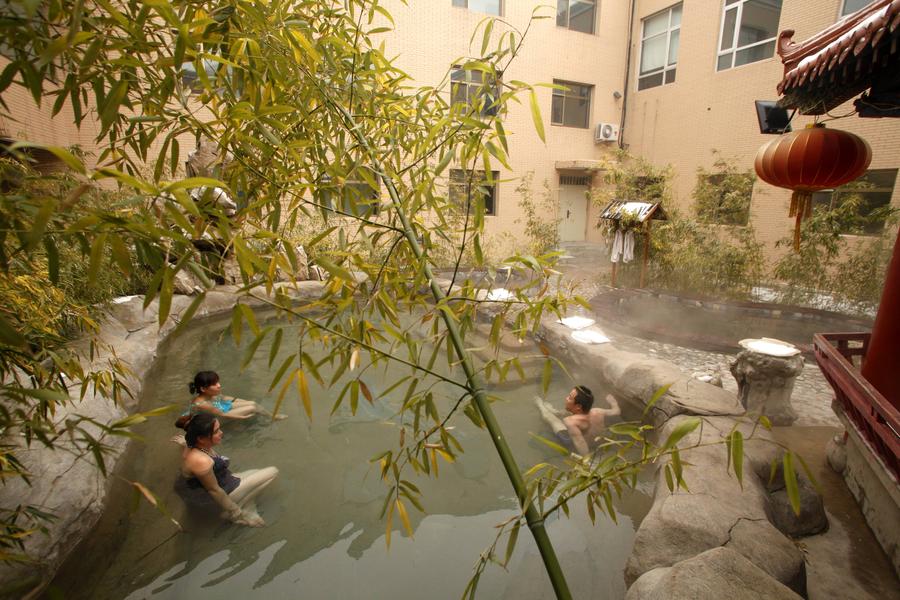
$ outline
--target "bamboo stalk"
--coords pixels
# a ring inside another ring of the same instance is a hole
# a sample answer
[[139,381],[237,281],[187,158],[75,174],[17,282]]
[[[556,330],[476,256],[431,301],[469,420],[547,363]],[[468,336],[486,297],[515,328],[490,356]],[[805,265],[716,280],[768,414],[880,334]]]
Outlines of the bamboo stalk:
[[[483,385],[473,365],[457,325],[445,311],[440,311],[455,351],[461,362],[476,407],[488,431],[525,516],[529,528],[537,545],[556,596],[559,600],[568,600],[572,597],[559,561],[544,525],[543,517],[531,501],[526,503],[526,486],[518,465],[487,399]],[[416,258],[421,261],[433,298],[439,303],[446,299],[446,294],[435,281],[432,269],[426,261],[422,261],[424,253],[408,216],[402,208],[401,200],[392,179],[385,174],[380,164],[374,157],[367,139],[361,134],[353,117],[344,107],[334,103],[335,108],[341,112],[348,128],[358,142],[372,158],[372,162],[387,190],[402,227],[403,232]]]

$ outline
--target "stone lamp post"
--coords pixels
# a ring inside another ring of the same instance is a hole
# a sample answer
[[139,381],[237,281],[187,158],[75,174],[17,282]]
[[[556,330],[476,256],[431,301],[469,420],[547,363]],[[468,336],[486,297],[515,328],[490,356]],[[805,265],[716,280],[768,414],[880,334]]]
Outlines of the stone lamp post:
[[765,414],[774,425],[791,425],[798,417],[791,404],[791,399],[795,378],[803,370],[804,362],[799,349],[789,343],[768,338],[740,340],[739,344],[744,348],[737,356],[730,369],[738,384],[738,396],[741,403],[748,412],[754,414]]

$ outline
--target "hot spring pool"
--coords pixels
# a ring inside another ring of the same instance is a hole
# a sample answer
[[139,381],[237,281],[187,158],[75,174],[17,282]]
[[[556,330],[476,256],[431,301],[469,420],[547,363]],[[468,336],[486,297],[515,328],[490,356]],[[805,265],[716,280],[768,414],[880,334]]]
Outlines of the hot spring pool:
[[[231,457],[234,471],[271,465],[279,467],[281,477],[258,498],[258,509],[268,526],[255,530],[188,514],[172,488],[181,449],[170,441],[176,414],[156,419],[137,428],[144,441],[132,445],[114,482],[109,505],[96,528],[64,565],[51,586],[68,598],[190,599],[251,598],[434,598],[460,598],[479,555],[494,540],[494,526],[517,512],[511,488],[488,436],[460,413],[454,431],[466,452],[454,463],[441,462],[439,479],[407,475],[422,490],[427,516],[410,509],[415,539],[406,538],[397,519],[389,551],[385,544],[385,525],[379,516],[386,488],[370,458],[398,444],[398,411],[406,386],[384,398],[378,394],[405,371],[396,370],[384,377],[381,367],[364,378],[376,399],[374,407],[362,400],[355,418],[345,408],[329,417],[336,393],[309,382],[314,404],[312,423],[306,417],[295,395],[289,395],[282,409],[290,418],[273,424],[265,420],[226,424],[221,452]],[[157,361],[146,379],[141,410],[188,401],[187,382],[201,368],[219,371],[225,394],[261,401],[271,409],[276,395],[267,393],[271,375],[267,367],[269,350],[265,341],[243,373],[239,367],[249,338],[238,349],[224,332],[227,320],[205,320],[160,348]],[[622,598],[625,590],[623,571],[638,523],[649,508],[650,495],[634,492],[618,503],[618,525],[602,517],[592,526],[580,502],[573,503],[572,518],[553,519],[547,526],[575,597]],[[552,458],[552,452],[529,436],[533,432],[549,435],[531,401],[539,391],[539,377],[493,390],[503,398],[493,406],[522,469]],[[531,536],[523,530],[508,570],[490,566],[480,580],[478,598],[551,598],[553,593]],[[151,487],[188,532],[177,534],[174,526],[142,500],[134,510],[132,489],[124,480],[137,480]],[[547,398],[559,406],[572,384],[566,375],[558,372]],[[447,387],[433,388],[441,411],[456,397]],[[281,353],[296,343],[295,328],[286,324]],[[536,348],[525,345],[523,354],[537,354]]]

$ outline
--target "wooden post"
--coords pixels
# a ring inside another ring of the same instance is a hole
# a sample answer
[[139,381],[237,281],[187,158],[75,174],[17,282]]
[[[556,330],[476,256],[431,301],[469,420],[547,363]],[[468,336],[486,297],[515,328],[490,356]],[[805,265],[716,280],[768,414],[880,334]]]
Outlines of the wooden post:
[[645,222],[644,227],[645,238],[644,245],[640,281],[639,288],[644,288],[646,281],[646,276],[648,263],[650,236],[650,225],[652,218],[652,212]]
[[611,286],[616,288],[617,262],[613,262],[612,264],[611,277]]
[[900,338],[900,275],[900,233],[899,231],[887,273],[884,289],[873,326],[868,348],[860,373],[896,408],[900,408],[900,378],[897,374],[900,369],[900,353],[897,349]]

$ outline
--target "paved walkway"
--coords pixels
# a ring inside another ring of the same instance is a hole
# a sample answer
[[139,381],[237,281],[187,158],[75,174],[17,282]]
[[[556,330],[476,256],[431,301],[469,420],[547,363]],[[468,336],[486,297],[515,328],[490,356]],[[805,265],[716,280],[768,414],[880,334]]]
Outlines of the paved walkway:
[[[635,337],[607,324],[606,334],[616,346],[628,351],[648,353],[675,364],[685,373],[706,372],[719,374],[725,389],[737,393],[737,384],[730,372],[729,367],[735,355],[701,350]],[[832,390],[814,361],[806,360],[804,369],[795,381],[792,404],[799,417],[794,426],[842,426],[830,406],[833,394]],[[593,244],[563,244],[569,256],[560,261],[560,265],[566,279],[577,284],[577,292],[584,297],[590,299],[601,293],[608,280],[609,263],[604,246]],[[751,329],[745,337],[755,337]],[[597,323],[601,330],[605,324]]]

